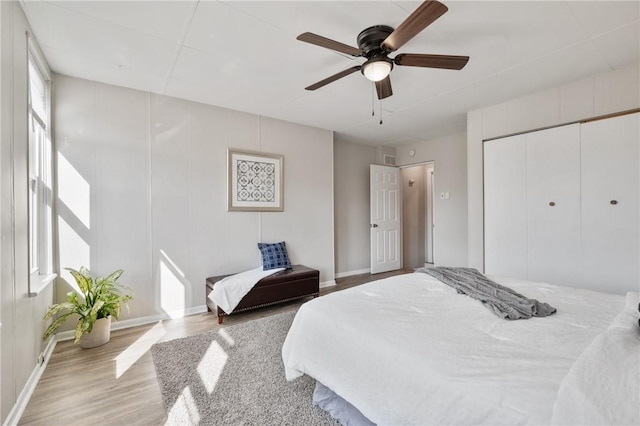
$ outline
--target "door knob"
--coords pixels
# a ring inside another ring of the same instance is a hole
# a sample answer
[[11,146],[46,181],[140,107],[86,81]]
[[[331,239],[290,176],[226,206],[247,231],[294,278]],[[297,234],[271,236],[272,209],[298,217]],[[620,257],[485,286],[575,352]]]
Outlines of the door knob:
[[378,224],[371,224],[370,227],[374,228],[378,227]]
[[554,205],[555,207],[556,203],[552,201],[553,202],[549,202],[549,206],[553,207]]
[[616,205],[618,203],[617,200],[611,200],[610,203],[612,205]]

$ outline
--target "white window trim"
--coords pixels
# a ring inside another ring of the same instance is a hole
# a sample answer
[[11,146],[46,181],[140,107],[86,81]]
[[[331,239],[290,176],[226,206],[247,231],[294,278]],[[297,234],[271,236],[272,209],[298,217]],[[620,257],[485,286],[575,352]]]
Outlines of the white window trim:
[[50,70],[47,63],[44,59],[44,56],[41,51],[39,47],[35,42],[29,31],[27,31],[28,49],[41,73],[43,73],[44,79],[49,82],[52,80]]
[[[53,198],[48,201],[44,189],[40,188],[38,192],[38,226],[39,230],[38,251],[38,260],[37,265],[30,269],[29,286],[28,296],[35,297],[48,287],[58,275],[53,272],[53,228],[53,216],[47,220],[46,215],[48,205],[47,202],[53,203]],[[29,60],[33,62],[44,80],[47,94],[46,105],[46,117],[39,117],[33,110],[29,99],[29,114],[32,120],[36,121],[45,130],[45,144],[52,144],[51,133],[51,74],[46,62],[39,48],[32,39],[31,35],[27,32]],[[42,165],[40,172],[50,174],[48,179],[52,181],[44,184],[49,185],[53,191],[53,157],[53,147],[43,146],[41,154],[46,157],[48,165]],[[33,178],[38,179],[36,175],[29,169],[29,187]],[[31,246],[31,236],[29,236],[29,243]],[[43,185],[39,182],[35,183],[39,186]],[[53,213],[53,205],[49,210]],[[39,179],[46,179],[42,175]],[[29,126],[33,125],[30,119]]]
[[43,275],[32,275],[30,279],[30,283],[29,296],[34,297],[38,295],[50,284],[54,281],[58,274],[54,273],[53,274]]

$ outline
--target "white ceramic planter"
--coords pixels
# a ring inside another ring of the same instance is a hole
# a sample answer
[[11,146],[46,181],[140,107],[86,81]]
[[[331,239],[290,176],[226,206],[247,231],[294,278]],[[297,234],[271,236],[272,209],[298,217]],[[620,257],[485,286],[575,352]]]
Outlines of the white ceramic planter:
[[82,348],[92,348],[100,346],[110,341],[110,336],[111,316],[99,319],[95,322],[91,333],[84,334],[80,339],[79,343]]

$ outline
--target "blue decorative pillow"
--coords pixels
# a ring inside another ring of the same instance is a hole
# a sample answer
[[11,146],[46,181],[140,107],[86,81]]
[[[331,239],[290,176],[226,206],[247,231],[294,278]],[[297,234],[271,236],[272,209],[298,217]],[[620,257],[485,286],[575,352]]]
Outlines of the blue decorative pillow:
[[277,243],[269,244],[262,243],[258,243],[258,247],[261,251],[262,257],[263,270],[267,270],[281,268],[291,269],[291,264],[288,257],[287,251],[285,246],[285,242],[281,242]]

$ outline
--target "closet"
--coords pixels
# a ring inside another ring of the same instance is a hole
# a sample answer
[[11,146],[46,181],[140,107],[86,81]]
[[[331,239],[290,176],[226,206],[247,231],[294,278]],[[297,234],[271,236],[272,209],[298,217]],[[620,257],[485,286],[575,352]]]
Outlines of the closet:
[[640,284],[640,211],[639,207],[640,177],[640,113],[634,113],[617,117],[567,125],[484,142],[485,273],[616,293],[637,290]]

